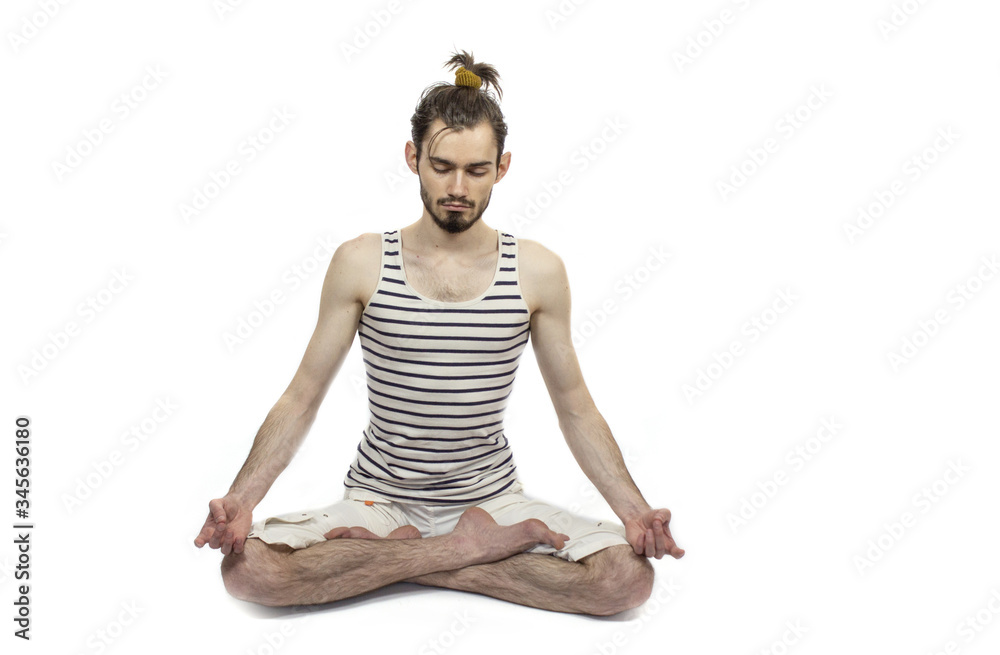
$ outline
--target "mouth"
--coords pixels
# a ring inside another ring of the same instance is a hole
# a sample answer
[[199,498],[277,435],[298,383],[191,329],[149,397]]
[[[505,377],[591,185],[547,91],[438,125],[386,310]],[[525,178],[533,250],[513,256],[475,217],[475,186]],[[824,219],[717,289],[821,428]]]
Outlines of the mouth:
[[448,209],[454,211],[459,211],[470,208],[469,206],[465,205],[447,204],[442,205]]

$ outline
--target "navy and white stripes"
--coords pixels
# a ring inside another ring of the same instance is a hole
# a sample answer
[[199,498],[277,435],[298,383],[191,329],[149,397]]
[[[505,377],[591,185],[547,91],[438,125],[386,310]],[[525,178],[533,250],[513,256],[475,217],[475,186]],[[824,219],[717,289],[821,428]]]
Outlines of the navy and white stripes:
[[383,233],[382,277],[362,315],[358,331],[367,374],[370,418],[344,483],[348,488],[369,490],[394,500],[432,504],[478,503],[505,491],[520,490],[512,453],[503,429],[503,417],[521,354],[529,338],[529,314],[518,283],[517,239],[498,230],[499,257],[491,286],[476,299],[460,302],[445,302],[422,296],[406,281],[398,230]]

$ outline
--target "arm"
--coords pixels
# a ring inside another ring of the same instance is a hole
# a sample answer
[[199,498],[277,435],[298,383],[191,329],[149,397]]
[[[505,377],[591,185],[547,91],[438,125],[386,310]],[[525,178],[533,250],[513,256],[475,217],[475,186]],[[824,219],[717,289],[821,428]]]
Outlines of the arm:
[[291,382],[269,413],[255,437],[249,454],[225,497],[211,501],[209,516],[194,543],[200,548],[207,542],[213,548],[222,547],[224,555],[232,549],[240,553],[251,524],[251,514],[297,451],[314,420],[329,387],[351,347],[364,306],[370,294],[370,283],[365,275],[373,272],[371,267],[380,260],[373,255],[371,234],[341,244],[334,253],[324,281],[317,324],[301,362]]
[[531,315],[531,340],[539,367],[557,415],[560,428],[571,451],[581,468],[626,527],[627,535],[636,552],[659,557],[666,551],[678,558],[684,551],[676,547],[669,533],[670,511],[665,509],[653,510],[643,497],[629,473],[619,448],[606,421],[598,410],[585,383],[571,339],[570,326],[571,299],[567,272],[561,258],[538,244],[531,243],[531,266],[524,266],[529,257],[522,258],[522,269],[525,273],[527,285],[534,293],[532,299],[536,305]]

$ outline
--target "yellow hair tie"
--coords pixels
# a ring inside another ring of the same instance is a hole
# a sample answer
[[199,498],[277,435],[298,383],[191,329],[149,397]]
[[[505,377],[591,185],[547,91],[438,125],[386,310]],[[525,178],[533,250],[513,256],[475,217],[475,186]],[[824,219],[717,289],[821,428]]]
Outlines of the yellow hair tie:
[[458,86],[466,86],[476,88],[480,88],[482,84],[482,79],[478,76],[465,68],[460,66],[457,70],[455,84]]

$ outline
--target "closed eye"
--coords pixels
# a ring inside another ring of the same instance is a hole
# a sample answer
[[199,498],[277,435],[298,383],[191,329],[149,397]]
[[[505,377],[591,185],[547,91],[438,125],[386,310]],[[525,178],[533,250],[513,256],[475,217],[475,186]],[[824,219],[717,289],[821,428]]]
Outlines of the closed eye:
[[[453,169],[450,167],[443,167],[433,166],[434,171],[439,174],[444,174],[448,173]],[[486,175],[488,171],[484,170],[468,170],[469,174],[475,177],[482,177]]]

